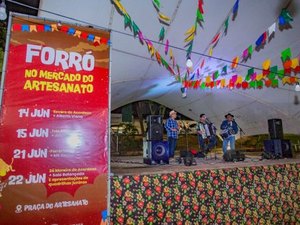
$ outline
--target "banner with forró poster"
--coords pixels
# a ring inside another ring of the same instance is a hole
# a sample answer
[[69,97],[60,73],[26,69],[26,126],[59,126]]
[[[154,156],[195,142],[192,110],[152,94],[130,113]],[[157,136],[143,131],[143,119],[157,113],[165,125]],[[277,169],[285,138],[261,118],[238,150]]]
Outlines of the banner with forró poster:
[[2,85],[3,90],[1,111],[0,138],[0,224],[10,225],[29,224],[33,225],[50,224],[72,224],[93,225],[106,223],[108,166],[109,88],[109,55],[110,33],[106,31],[50,21],[43,19],[25,17],[12,14],[9,30],[8,49],[4,77]]

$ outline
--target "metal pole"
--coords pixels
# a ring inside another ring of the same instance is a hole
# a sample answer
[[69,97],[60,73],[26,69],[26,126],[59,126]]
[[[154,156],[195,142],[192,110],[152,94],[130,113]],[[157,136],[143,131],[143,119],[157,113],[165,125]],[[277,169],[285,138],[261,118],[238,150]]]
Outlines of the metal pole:
[[[110,207],[111,189],[111,176],[112,178],[111,169],[111,146],[110,142],[111,140],[110,136],[110,132],[108,132],[108,137],[107,141],[108,145],[108,151],[107,149],[108,158],[107,156],[108,163],[107,190],[107,224],[110,224]],[[108,113],[109,119],[108,126],[110,126],[106,129],[109,130],[111,126],[111,77],[112,53],[112,43],[110,43],[109,50],[109,83],[108,102]],[[109,31],[110,37],[109,39],[112,40],[112,35],[111,31]]]
[[3,61],[2,72],[1,82],[0,93],[0,113],[2,110],[2,100],[4,92],[4,85],[6,73],[7,63],[8,58],[9,46],[11,31],[12,18],[12,14],[10,11],[9,17],[7,29],[6,41],[5,46],[5,52]]

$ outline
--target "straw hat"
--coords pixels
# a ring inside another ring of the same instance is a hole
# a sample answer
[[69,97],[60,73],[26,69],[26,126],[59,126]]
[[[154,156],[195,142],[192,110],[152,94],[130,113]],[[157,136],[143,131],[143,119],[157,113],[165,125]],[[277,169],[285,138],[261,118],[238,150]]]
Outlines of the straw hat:
[[171,112],[170,110],[169,116],[172,116],[173,114],[177,114],[177,112],[173,110]]

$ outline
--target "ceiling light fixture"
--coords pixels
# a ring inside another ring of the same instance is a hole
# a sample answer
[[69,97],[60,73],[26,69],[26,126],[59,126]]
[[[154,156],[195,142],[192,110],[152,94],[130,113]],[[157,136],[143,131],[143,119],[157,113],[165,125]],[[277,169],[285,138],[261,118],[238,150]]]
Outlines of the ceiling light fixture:
[[300,86],[298,82],[295,87],[295,91],[299,92],[300,90]]
[[193,63],[191,59],[189,58],[191,57],[188,57],[186,62],[186,66],[189,68],[191,68],[193,65]]
[[7,16],[6,9],[5,0],[3,0],[0,5],[0,20],[6,20]]

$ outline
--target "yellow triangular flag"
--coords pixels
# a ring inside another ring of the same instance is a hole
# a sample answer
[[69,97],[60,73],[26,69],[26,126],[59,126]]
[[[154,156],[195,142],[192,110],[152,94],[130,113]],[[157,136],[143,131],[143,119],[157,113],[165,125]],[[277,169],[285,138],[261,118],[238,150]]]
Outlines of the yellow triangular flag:
[[173,59],[173,52],[171,48],[169,51],[170,60],[171,59]]
[[211,82],[211,78],[212,77],[208,76],[206,78],[206,84],[212,83]]
[[169,23],[171,19],[167,16],[161,13],[159,13],[159,18],[164,21],[168,23]]
[[269,59],[265,60],[262,64],[262,68],[265,70],[268,70],[269,69],[271,64],[271,60]]
[[226,81],[227,80],[223,79],[221,81],[221,87],[225,87],[226,83]]
[[113,0],[113,1],[118,8],[123,14],[127,14],[126,10],[125,9],[121,3],[117,0]]
[[236,82],[237,84],[241,84],[243,81],[243,77],[240,75],[239,75]]
[[37,32],[37,30],[36,25],[30,25],[30,32],[34,31]]
[[58,31],[57,24],[51,24],[52,31]]
[[211,48],[210,46],[209,55],[210,56],[212,56],[213,52],[212,46]]
[[76,36],[80,38],[82,32],[78,30],[76,30],[74,34],[75,38]]
[[185,33],[186,36],[190,36],[191,34],[195,33],[195,26],[192,26],[192,27],[188,29]]
[[189,42],[193,40],[195,36],[193,33],[192,35],[191,35],[184,40],[185,42]]
[[291,68],[295,69],[299,64],[299,59],[298,58],[294,58],[291,60],[292,62]]
[[101,38],[99,36],[95,36],[94,39],[94,43],[98,43],[100,46],[100,42]]
[[263,79],[263,74],[257,74],[256,76],[256,80],[259,81]]
[[289,84],[290,82],[290,77],[286,76],[282,78],[282,84]]

